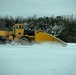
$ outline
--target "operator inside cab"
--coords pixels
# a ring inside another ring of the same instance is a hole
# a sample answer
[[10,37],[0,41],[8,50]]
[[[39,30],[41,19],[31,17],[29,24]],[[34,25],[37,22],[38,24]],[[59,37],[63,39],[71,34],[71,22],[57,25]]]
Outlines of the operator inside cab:
[[28,24],[26,23],[25,22],[23,27],[24,29],[24,35],[27,35],[25,34],[30,35],[34,35],[35,34],[34,31],[28,29]]

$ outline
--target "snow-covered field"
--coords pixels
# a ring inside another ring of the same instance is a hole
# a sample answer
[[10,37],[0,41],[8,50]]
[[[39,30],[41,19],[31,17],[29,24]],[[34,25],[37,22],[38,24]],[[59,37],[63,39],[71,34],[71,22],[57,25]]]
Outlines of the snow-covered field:
[[0,45],[0,75],[76,75],[76,44],[70,43],[68,43],[66,47],[62,47],[58,45],[47,44],[43,44],[39,45],[35,44],[31,46],[25,46],[17,45],[19,46],[4,45]]

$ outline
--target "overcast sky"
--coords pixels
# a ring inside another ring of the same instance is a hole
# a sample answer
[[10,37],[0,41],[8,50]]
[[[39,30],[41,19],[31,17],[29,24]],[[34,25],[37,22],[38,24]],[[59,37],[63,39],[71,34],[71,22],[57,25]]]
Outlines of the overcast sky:
[[14,17],[19,16],[27,17],[30,16],[37,15],[38,17],[45,16],[57,15],[55,16],[60,15],[68,15],[66,14],[72,15],[70,14],[76,15],[76,0],[0,0],[0,15],[3,16],[9,15]]

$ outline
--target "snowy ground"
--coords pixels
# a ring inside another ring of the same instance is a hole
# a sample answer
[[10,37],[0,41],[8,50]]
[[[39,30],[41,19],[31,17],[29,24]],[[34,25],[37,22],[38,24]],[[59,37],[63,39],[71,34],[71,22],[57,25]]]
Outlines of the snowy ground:
[[69,44],[65,47],[62,47],[57,45],[47,44],[35,45],[37,44],[30,46],[19,46],[21,45],[17,46],[5,45],[0,45],[0,75],[76,75],[76,44],[67,43]]

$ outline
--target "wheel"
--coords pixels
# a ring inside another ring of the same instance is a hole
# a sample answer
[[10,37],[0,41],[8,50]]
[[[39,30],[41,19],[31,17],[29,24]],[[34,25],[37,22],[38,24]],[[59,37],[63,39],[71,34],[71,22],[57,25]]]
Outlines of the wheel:
[[20,44],[22,45],[26,45],[30,44],[29,40],[25,37],[22,37],[19,41]]

